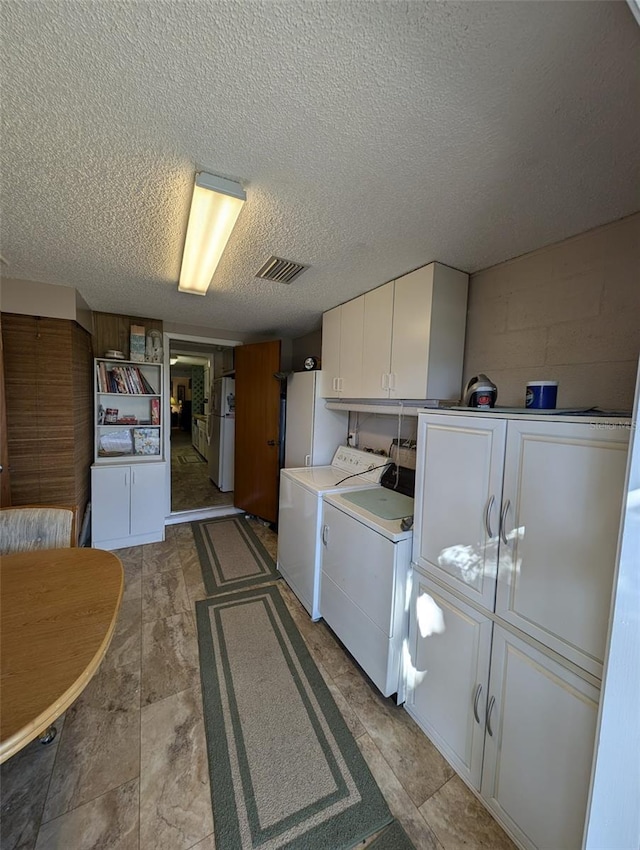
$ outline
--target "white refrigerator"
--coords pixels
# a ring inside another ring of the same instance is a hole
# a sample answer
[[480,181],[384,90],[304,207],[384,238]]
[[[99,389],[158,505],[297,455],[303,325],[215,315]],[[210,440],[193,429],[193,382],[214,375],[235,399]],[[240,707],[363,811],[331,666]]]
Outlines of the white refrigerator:
[[285,425],[285,468],[325,465],[330,464],[337,447],[346,443],[348,428],[348,412],[329,410],[325,408],[325,399],[320,395],[321,387],[321,371],[308,371],[291,373],[287,380],[287,391]]
[[212,382],[210,394],[209,439],[209,476],[213,483],[223,492],[229,492],[233,490],[234,484],[234,452],[235,430],[235,382],[233,378],[218,378]]

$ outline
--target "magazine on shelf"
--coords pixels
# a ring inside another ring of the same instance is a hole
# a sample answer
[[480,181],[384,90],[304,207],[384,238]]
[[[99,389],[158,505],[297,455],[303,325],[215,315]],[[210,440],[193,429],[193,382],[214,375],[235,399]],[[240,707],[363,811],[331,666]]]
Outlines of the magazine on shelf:
[[132,428],[134,445],[134,453],[137,455],[160,455],[160,434],[159,429],[155,428]]

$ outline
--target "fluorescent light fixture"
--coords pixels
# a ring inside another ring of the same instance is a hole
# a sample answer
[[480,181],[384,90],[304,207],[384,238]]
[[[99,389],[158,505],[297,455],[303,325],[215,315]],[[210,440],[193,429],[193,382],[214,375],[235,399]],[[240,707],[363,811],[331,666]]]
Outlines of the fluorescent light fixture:
[[180,292],[205,295],[247,195],[239,183],[202,172],[196,175],[178,288]]

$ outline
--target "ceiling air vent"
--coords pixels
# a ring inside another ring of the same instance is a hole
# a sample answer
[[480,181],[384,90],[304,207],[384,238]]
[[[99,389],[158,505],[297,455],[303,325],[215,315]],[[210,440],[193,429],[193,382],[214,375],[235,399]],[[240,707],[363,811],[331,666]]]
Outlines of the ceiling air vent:
[[273,256],[268,259],[257,273],[255,277],[288,284],[309,267],[295,262]]

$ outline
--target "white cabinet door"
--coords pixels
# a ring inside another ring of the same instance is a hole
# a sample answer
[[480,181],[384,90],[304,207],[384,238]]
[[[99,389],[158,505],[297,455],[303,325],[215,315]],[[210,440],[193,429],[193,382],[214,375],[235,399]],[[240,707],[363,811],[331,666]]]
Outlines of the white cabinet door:
[[347,398],[357,398],[362,397],[362,357],[364,314],[364,295],[342,305],[341,311],[339,396]]
[[390,397],[399,399],[422,398],[455,399],[460,397],[461,387],[468,290],[468,275],[437,263],[432,263],[395,280],[391,360]]
[[393,281],[364,294],[364,309],[361,394],[363,398],[388,398],[391,366],[391,346],[394,291],[394,282]]
[[508,424],[503,497],[503,511],[513,569],[501,572],[496,600],[496,614],[600,678],[605,647],[625,474],[629,431],[625,426],[599,430],[589,423],[530,422],[513,420]]
[[410,667],[407,671],[407,692],[406,709],[461,776],[475,788],[480,790],[485,732],[485,712],[487,701],[492,622],[469,605],[459,601],[414,569],[410,614],[410,631],[409,635]]
[[426,397],[427,374],[432,301],[434,264],[430,264],[395,280],[394,302],[392,330],[391,367],[391,388],[390,397],[401,399],[420,399]]
[[599,690],[510,633],[496,625],[494,629],[482,786],[482,796],[488,805],[519,839],[522,846],[531,850],[578,850],[581,846],[588,794],[598,708]]
[[165,464],[141,463],[131,468],[130,535],[135,536],[162,532],[164,525],[165,510],[164,506]]
[[91,523],[92,527],[92,545],[99,545],[100,541],[105,541],[129,536],[130,525],[130,494],[131,468],[127,466],[106,466],[93,467],[91,471],[92,487],[91,499],[92,505]]
[[322,335],[322,396],[326,398],[338,397],[338,382],[340,375],[341,314],[343,307],[339,306],[323,314]]
[[506,420],[477,417],[452,417],[445,414],[421,414],[419,418],[413,561],[445,583],[489,610],[493,611],[495,596],[495,579],[500,555],[500,569],[509,569],[510,564],[502,561],[498,533]]

